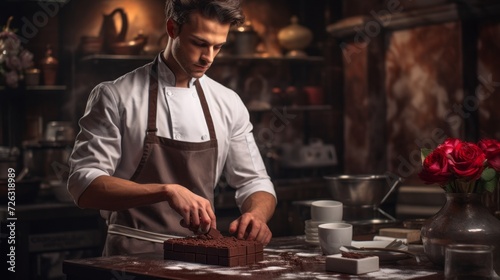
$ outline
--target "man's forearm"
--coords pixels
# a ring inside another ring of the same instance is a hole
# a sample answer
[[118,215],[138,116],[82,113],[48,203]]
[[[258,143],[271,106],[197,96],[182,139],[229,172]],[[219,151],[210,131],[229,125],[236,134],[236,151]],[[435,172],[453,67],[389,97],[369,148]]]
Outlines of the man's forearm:
[[140,184],[130,181],[110,176],[100,176],[93,180],[92,182],[82,194],[78,201],[78,205],[83,208],[89,208],[114,211],[152,204],[166,200],[168,196],[168,186],[164,184]]
[[267,192],[260,191],[255,193],[254,193],[247,198],[244,202],[241,208],[241,212],[244,213],[251,212],[255,215],[261,218],[263,221],[268,222],[272,217],[274,213],[276,205],[276,201],[275,197],[271,194]]

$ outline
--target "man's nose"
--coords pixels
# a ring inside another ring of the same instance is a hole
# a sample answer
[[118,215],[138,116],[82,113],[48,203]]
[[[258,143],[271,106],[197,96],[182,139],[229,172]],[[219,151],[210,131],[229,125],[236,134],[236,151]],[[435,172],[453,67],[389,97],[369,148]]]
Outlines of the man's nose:
[[213,62],[215,55],[215,51],[213,47],[207,47],[202,54],[202,60],[209,64],[211,64]]

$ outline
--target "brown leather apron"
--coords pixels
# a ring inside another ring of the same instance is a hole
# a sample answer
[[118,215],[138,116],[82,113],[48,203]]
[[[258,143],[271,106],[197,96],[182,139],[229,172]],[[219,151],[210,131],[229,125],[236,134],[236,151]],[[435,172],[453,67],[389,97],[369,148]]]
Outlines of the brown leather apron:
[[[179,184],[189,189],[194,193],[207,199],[213,204],[213,194],[216,172],[217,150],[217,143],[214,125],[212,120],[204,93],[199,81],[194,82],[199,97],[209,132],[210,140],[205,142],[195,143],[185,142],[156,136],[157,128],[156,124],[158,89],[158,57],[154,60],[150,74],[149,91],[149,102],[147,130],[144,145],[142,158],[135,172],[130,180],[139,183],[148,183]],[[108,216],[109,228],[103,255],[130,254],[148,252],[163,252],[162,241],[173,236],[184,236],[194,234],[189,230],[180,226],[181,215],[174,211],[166,201],[150,205],[119,211],[110,212]]]

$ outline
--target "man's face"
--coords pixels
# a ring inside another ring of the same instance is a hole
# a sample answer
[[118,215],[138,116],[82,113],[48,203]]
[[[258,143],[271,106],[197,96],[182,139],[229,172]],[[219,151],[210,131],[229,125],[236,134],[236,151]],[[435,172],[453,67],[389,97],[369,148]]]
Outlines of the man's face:
[[226,41],[230,26],[229,24],[222,24],[215,20],[204,17],[199,13],[193,13],[190,17],[189,21],[182,25],[180,32],[177,27],[177,36],[173,39],[172,46],[172,54],[179,66],[182,73],[176,73],[176,77],[180,78],[185,75],[189,78],[200,78],[209,68],[223,45]]

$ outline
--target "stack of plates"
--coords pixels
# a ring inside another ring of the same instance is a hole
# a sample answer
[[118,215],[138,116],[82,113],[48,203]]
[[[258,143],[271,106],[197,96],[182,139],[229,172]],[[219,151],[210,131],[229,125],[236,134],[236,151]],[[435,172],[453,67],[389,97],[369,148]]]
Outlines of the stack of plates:
[[307,220],[305,222],[305,233],[306,237],[305,241],[310,244],[319,245],[318,229],[318,225],[319,225],[326,222],[319,221]]

